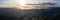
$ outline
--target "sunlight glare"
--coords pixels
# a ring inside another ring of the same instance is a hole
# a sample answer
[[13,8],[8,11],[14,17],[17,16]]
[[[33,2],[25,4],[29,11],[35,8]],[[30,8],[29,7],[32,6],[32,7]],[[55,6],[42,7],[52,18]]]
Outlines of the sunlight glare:
[[19,4],[21,5],[23,5],[27,2],[24,0],[19,0]]

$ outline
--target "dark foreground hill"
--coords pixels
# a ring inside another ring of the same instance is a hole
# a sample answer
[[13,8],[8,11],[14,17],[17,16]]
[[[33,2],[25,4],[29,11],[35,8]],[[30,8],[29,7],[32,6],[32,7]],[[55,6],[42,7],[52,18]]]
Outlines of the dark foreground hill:
[[60,7],[50,7],[50,9],[38,9],[26,10],[22,10],[14,8],[0,8],[0,20],[60,20]]
[[23,20],[60,20],[60,7],[50,7],[50,9],[32,9],[30,13],[25,14],[24,17],[25,19]]

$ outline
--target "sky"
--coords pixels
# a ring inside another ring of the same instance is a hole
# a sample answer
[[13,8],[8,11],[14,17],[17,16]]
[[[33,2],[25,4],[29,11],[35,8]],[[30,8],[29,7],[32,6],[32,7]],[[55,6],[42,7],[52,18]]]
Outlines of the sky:
[[[39,2],[60,2],[60,0],[25,0],[27,4],[28,3]],[[19,2],[21,0],[0,0],[0,4],[2,4],[13,3]]]
[[30,0],[27,2],[31,3],[36,2],[52,2],[59,3],[60,1],[60,0]]
[[[0,7],[1,5],[7,5],[7,4],[19,4],[20,0],[0,0]],[[25,0],[26,2],[25,3],[37,3],[37,2],[57,2],[57,3],[60,3],[60,0]],[[24,0],[23,0],[24,1]]]

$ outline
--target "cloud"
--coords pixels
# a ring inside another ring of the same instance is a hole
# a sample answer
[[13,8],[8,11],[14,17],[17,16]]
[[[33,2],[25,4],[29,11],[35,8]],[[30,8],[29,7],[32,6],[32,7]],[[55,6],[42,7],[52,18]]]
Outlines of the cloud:
[[39,0],[37,1],[46,2],[60,2],[60,0]]
[[0,0],[0,4],[7,4],[12,3],[16,3],[16,0]]
[[[28,2],[26,3],[38,2],[60,2],[60,0],[27,0],[29,1],[25,0]],[[16,0],[0,0],[0,4],[12,3],[19,2]]]

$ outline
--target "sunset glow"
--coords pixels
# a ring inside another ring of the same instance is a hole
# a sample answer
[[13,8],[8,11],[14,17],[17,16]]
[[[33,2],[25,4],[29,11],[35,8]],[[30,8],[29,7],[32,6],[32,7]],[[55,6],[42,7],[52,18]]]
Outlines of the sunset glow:
[[20,7],[18,8],[23,9],[30,8],[25,5],[27,0],[19,0]]
[[21,5],[23,5],[27,2],[24,0],[19,0],[19,4]]

